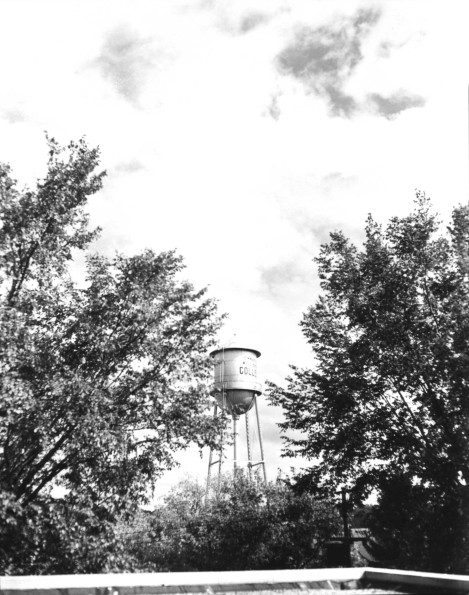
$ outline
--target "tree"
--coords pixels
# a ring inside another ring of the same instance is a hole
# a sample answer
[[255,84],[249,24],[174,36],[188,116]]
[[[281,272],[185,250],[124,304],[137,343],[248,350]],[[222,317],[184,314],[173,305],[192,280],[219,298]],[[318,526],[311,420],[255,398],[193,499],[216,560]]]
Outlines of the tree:
[[149,498],[152,486],[162,472],[174,464],[174,452],[191,444],[215,443],[218,430],[208,411],[208,377],[210,366],[207,354],[221,321],[214,301],[180,278],[183,262],[173,251],[156,254],[149,250],[135,256],[87,255],[87,279],[84,287],[77,287],[69,273],[74,254],[87,249],[100,230],[88,230],[87,200],[102,187],[104,173],[95,173],[99,165],[99,150],[89,148],[83,140],[63,148],[50,138],[47,174],[34,190],[19,190],[8,166],[0,166],[0,451],[0,487],[7,501],[26,508],[31,505],[43,506],[55,485],[63,488],[68,509],[87,510],[113,518]]
[[329,501],[315,501],[309,494],[297,495],[284,484],[269,484],[265,486],[262,482],[252,481],[240,472],[235,476],[225,476],[218,492],[205,504],[205,490],[196,482],[184,481],[165,498],[164,504],[149,514],[146,532],[139,527],[130,537],[126,547],[140,560],[140,567],[168,571],[196,571],[235,570],[316,567],[324,563],[324,543],[338,526],[339,517]]
[[[466,205],[454,209],[452,222],[444,235],[439,234],[439,224],[424,193],[417,193],[415,211],[405,218],[392,218],[385,230],[370,217],[367,222],[363,249],[359,250],[340,232],[331,233],[331,242],[322,246],[317,262],[322,291],[318,300],[304,315],[301,325],[316,359],[312,369],[293,369],[286,388],[272,386],[271,401],[285,410],[285,420],[281,425],[282,431],[300,430],[299,439],[287,439],[286,454],[303,456],[312,463],[305,475],[313,486],[335,490],[340,484],[353,488],[354,498],[359,499],[376,489],[381,496],[381,503],[389,502],[387,491],[396,492],[396,482],[403,481],[414,496],[420,507],[414,533],[424,530],[420,542],[427,541],[429,547],[417,547],[418,538],[400,564],[443,571],[468,571],[469,399],[469,209]],[[376,527],[393,529],[392,514],[382,514]],[[440,537],[452,532],[455,536],[452,544]],[[411,527],[415,520],[409,513],[405,520]],[[400,502],[406,515],[406,497]]]

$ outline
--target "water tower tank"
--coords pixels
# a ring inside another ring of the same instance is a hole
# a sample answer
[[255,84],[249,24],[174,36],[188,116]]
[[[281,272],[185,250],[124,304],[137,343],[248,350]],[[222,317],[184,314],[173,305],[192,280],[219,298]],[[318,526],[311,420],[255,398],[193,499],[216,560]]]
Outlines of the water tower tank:
[[243,415],[253,406],[255,396],[261,394],[263,385],[258,381],[257,370],[257,359],[260,355],[259,351],[253,349],[237,347],[225,347],[214,351],[210,354],[214,359],[214,386],[215,396],[220,406],[226,408],[228,412],[234,415]]

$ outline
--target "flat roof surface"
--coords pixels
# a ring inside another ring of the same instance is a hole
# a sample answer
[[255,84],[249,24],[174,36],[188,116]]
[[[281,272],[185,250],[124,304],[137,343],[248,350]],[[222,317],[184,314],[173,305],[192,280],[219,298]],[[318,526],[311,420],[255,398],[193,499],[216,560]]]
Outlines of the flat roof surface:
[[222,593],[226,595],[316,595],[322,593],[329,595],[336,593],[361,594],[394,594],[469,593],[469,576],[404,571],[363,567],[359,568],[313,569],[258,571],[111,574],[32,576],[12,576],[0,577],[0,594],[5,595],[149,595],[204,593],[211,595]]

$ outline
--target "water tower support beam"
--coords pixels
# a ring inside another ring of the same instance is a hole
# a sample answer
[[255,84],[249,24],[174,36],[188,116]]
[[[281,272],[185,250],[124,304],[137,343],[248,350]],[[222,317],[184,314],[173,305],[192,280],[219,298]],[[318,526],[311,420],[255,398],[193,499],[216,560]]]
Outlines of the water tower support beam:
[[261,459],[262,468],[263,468],[264,483],[267,484],[267,480],[266,473],[264,453],[262,435],[260,422],[259,415],[257,400],[257,396],[255,396],[254,399],[256,416],[258,432],[260,449]]
[[249,420],[249,411],[247,411],[245,415],[246,429],[246,441],[247,445],[248,463],[248,472],[250,481],[252,481],[252,466],[251,445],[250,441]]
[[[223,428],[221,431],[220,450],[220,454],[218,463],[218,473],[217,490],[217,494],[220,494],[221,481],[222,467],[224,451],[224,438],[225,432]],[[221,412],[223,416],[226,409],[226,399],[225,386],[223,383],[222,388],[222,395]],[[223,364],[224,367],[224,361]]]
[[234,464],[234,472],[236,476],[236,474],[238,465],[237,464],[237,416],[233,415],[232,419],[233,423],[233,442]]
[[[213,464],[213,451],[212,447],[210,447],[209,458],[208,470],[206,486],[206,492],[205,496],[206,502],[207,502],[209,495],[210,486],[211,480],[211,469]],[[218,408],[217,404],[215,401],[213,416],[214,420],[215,420],[217,416]],[[220,460],[221,458],[221,452],[220,454]]]

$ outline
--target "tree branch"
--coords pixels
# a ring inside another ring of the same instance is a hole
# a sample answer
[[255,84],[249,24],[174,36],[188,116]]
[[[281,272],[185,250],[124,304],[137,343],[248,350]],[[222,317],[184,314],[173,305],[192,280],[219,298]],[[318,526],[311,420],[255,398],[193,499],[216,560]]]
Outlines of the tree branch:
[[16,491],[17,498],[24,494],[27,490],[28,485],[33,480],[35,476],[54,456],[68,439],[70,439],[72,435],[72,427],[66,432],[61,437],[42,459],[29,471]]
[[42,489],[60,473],[67,468],[73,459],[77,454],[76,450],[67,456],[50,469],[48,473],[44,476],[40,482],[33,490],[24,500],[24,504],[26,505],[32,502],[38,495]]

